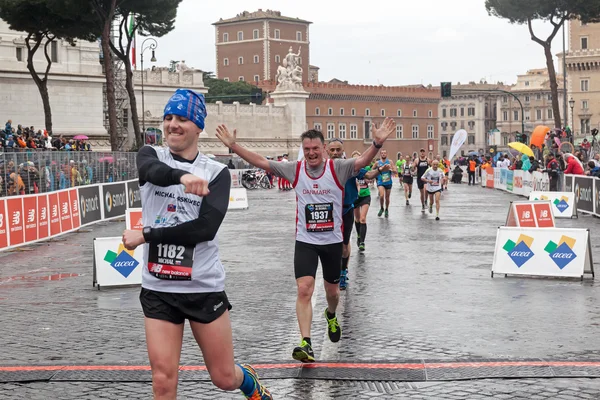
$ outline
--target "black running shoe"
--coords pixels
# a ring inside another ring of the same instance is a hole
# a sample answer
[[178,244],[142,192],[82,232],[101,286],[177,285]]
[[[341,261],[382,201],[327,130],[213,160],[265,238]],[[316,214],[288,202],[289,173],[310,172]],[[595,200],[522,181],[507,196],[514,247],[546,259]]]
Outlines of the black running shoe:
[[342,331],[341,327],[339,324],[336,316],[330,319],[327,314],[327,309],[326,307],[324,314],[328,324],[328,334],[329,338],[333,343],[337,342],[341,339]]
[[293,358],[303,363],[308,363],[315,362],[314,353],[311,345],[303,339],[300,345],[294,348],[292,355]]

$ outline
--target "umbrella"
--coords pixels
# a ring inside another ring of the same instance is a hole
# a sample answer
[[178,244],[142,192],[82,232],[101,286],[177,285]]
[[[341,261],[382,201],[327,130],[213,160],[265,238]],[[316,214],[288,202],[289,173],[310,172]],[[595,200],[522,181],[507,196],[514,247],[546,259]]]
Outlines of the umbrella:
[[475,151],[472,151],[467,154],[470,156],[474,156],[472,155],[479,156],[479,153]]
[[533,152],[528,146],[523,143],[517,142],[512,142],[508,144],[508,146],[520,152],[521,153],[528,155],[526,156],[534,157],[534,153]]
[[111,156],[105,156],[107,157],[103,157],[98,160],[100,162],[107,162],[112,163],[114,162],[114,158]]
[[85,135],[77,135],[72,139],[79,140],[88,140],[88,137]]
[[541,147],[545,140],[545,138],[550,129],[549,127],[540,125],[535,128],[531,136],[530,143],[530,144],[541,148]]

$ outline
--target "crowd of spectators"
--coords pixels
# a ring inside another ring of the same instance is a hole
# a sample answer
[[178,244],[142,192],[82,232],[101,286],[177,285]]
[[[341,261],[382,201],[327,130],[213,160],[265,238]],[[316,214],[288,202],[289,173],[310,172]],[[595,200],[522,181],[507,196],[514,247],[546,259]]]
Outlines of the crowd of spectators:
[[0,151],[23,151],[36,149],[41,150],[68,151],[92,151],[90,144],[85,140],[68,139],[63,137],[51,137],[46,130],[38,129],[37,131],[34,126],[24,127],[20,124],[14,127],[10,119],[5,124],[4,129],[0,130]]

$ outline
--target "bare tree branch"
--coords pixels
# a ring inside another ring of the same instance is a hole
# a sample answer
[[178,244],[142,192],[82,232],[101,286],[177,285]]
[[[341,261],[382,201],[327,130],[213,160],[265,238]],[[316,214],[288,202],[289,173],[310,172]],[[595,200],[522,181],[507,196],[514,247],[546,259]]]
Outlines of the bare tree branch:
[[44,46],[44,53],[47,63],[46,69],[44,75],[44,81],[48,81],[48,75],[52,65],[52,60],[48,53],[48,46],[54,41],[56,37],[53,35],[47,33],[46,36],[47,40]]

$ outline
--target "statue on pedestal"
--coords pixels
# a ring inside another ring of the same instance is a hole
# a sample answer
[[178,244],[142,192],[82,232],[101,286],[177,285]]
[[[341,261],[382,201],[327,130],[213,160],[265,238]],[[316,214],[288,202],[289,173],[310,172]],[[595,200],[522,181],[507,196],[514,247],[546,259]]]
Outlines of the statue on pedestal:
[[278,67],[276,75],[277,86],[276,87],[276,91],[304,91],[302,83],[302,69],[299,65],[300,61],[301,47],[296,55],[295,52],[294,54],[291,46],[287,55],[283,60],[282,65]]

